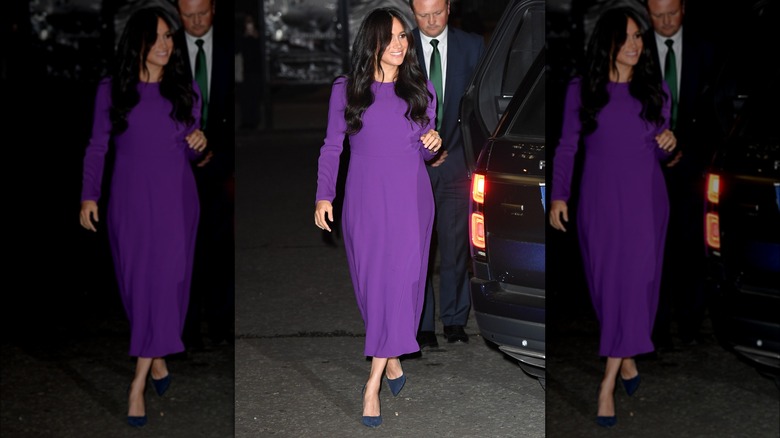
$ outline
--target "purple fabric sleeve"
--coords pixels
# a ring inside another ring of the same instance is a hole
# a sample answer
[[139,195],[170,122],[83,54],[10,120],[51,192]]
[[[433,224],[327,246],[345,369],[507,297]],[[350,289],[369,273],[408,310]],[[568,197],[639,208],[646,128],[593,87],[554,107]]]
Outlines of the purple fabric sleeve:
[[[666,82],[662,82],[663,90],[666,97],[662,109],[662,115],[664,119],[664,123],[657,129],[656,135],[667,129],[670,129],[671,113],[671,99],[670,90]],[[656,157],[662,161],[669,159],[672,154],[676,154],[676,149],[671,152],[667,152],[658,147],[656,150]]]
[[[192,111],[195,122],[192,129],[189,130],[188,135],[196,129],[195,127],[200,127],[201,119],[201,114],[202,102],[201,93],[198,86],[197,82],[193,80],[193,89],[196,95],[197,95],[197,99],[194,99]],[[187,157],[190,161],[195,160],[202,157],[203,153],[202,151],[200,152],[196,151],[189,147],[189,144],[186,144],[185,150],[186,150]],[[208,143],[208,137],[207,140]]]
[[[426,112],[430,122],[420,130],[420,137],[430,130],[435,128],[436,111],[437,101],[435,90],[431,81],[427,81],[427,88],[433,97],[429,102]],[[430,160],[438,154],[436,152],[432,152],[424,147],[421,140],[420,142],[420,150],[422,158],[426,161]]]
[[579,112],[581,99],[580,94],[580,80],[576,77],[568,84],[564,105],[561,136],[555,152],[553,164],[553,175],[551,201],[560,200],[567,202],[569,198],[575,157],[578,147],[581,130],[581,123],[579,117]]
[[329,104],[328,119],[325,139],[320,151],[318,166],[318,172],[317,189],[315,201],[326,200],[332,202],[335,197],[336,181],[339,169],[339,157],[343,149],[343,143],[347,126],[344,113],[346,106],[346,78],[339,78],[333,83]]
[[104,170],[105,158],[111,134],[111,124],[109,113],[111,102],[111,80],[105,77],[98,84],[95,101],[92,132],[85,153],[83,164],[83,174],[81,200],[92,200],[97,202],[101,195],[101,183]]

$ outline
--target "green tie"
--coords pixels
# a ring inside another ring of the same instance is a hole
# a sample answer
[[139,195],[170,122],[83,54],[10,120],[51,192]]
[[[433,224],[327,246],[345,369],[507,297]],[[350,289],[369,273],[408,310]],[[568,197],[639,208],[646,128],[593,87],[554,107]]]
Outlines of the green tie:
[[204,41],[201,39],[197,39],[196,42],[198,49],[195,67],[195,78],[201,91],[202,101],[201,126],[204,130],[205,129],[207,121],[209,99],[208,98],[208,75],[205,51],[203,49],[203,45]]
[[443,84],[440,54],[437,47],[439,42],[437,39],[432,39],[431,44],[433,47],[430,64],[430,71],[429,75],[435,89],[437,97],[437,105],[436,130],[440,132],[443,115]]
[[665,70],[664,77],[671,92],[672,97],[671,114],[671,126],[673,130],[676,126],[678,99],[677,71],[676,64],[676,57],[673,48],[673,39],[666,39],[665,43],[668,49],[665,61]]

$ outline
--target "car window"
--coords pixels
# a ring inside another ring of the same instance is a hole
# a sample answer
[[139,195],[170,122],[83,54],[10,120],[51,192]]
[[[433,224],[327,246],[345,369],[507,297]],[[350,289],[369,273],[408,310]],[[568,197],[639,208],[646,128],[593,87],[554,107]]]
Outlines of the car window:
[[[505,113],[511,109],[513,115],[520,104],[514,96],[520,86],[524,89],[523,93],[529,93],[531,88],[525,86],[528,73],[545,48],[545,2],[541,0],[515,0],[509,4],[499,22],[461,103],[461,128],[464,141],[464,153],[469,173],[474,170],[480,153],[490,137],[497,134],[498,124],[503,120],[504,125],[500,127],[503,136],[507,131]],[[525,100],[526,96],[516,96]],[[544,115],[542,109],[538,115]]]
[[533,62],[545,43],[544,8],[532,8],[522,11],[518,10],[518,16],[511,19],[511,27],[497,43],[484,77],[479,84],[479,108],[482,120],[489,132],[493,132],[517,88],[524,78]]
[[777,131],[777,122],[780,118],[780,109],[776,99],[780,96],[777,86],[770,85],[765,88],[763,93],[757,94],[750,97],[745,105],[745,109],[742,115],[742,120],[740,134],[750,138],[755,138],[772,139],[776,142],[780,136]]
[[546,75],[542,71],[532,88],[530,93],[523,102],[507,129],[507,136],[513,137],[518,136],[525,138],[538,138],[543,140],[545,135],[545,81]]

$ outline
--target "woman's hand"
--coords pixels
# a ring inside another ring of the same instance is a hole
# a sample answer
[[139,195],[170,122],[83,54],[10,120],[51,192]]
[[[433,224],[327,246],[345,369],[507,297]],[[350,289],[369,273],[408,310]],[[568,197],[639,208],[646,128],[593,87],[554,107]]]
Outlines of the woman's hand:
[[188,135],[185,138],[190,148],[198,152],[202,152],[206,148],[207,144],[207,140],[204,134],[200,129],[196,129]]
[[661,149],[668,153],[675,149],[677,142],[676,138],[672,132],[668,128],[660,134],[655,137],[655,139]]
[[330,222],[333,222],[333,210],[332,203],[326,200],[321,200],[316,203],[314,219],[315,217],[315,224],[318,228],[326,230],[330,233],[331,229],[327,223],[325,219],[329,218]]
[[96,202],[91,200],[86,200],[81,202],[80,221],[81,226],[88,230],[95,232],[97,231],[92,221],[93,217],[95,222],[99,222],[98,213],[98,208]]
[[432,152],[437,152],[441,147],[443,141],[439,135],[440,134],[436,131],[432,129],[422,136],[420,138],[425,148]]
[[[550,223],[553,228],[565,232],[566,230],[562,222],[568,222],[568,211],[567,202],[560,200],[552,201],[550,211]],[[561,221],[561,216],[563,221]]]

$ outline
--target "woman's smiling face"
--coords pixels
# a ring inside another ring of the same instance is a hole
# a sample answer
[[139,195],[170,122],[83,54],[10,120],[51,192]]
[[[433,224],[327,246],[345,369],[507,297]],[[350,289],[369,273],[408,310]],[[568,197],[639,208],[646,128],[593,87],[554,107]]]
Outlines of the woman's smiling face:
[[168,63],[173,49],[173,44],[172,35],[168,26],[163,19],[158,18],[157,33],[157,37],[146,58],[146,63],[147,69],[162,68]]
[[402,24],[397,18],[393,18],[391,39],[380,59],[380,65],[383,71],[387,73],[397,71],[397,69],[403,62],[405,58],[408,46],[408,40]]
[[615,61],[616,67],[620,70],[627,68],[631,71],[638,61],[643,49],[643,43],[642,36],[636,23],[633,19],[629,18],[627,20],[627,36],[625,41],[618,52]]

